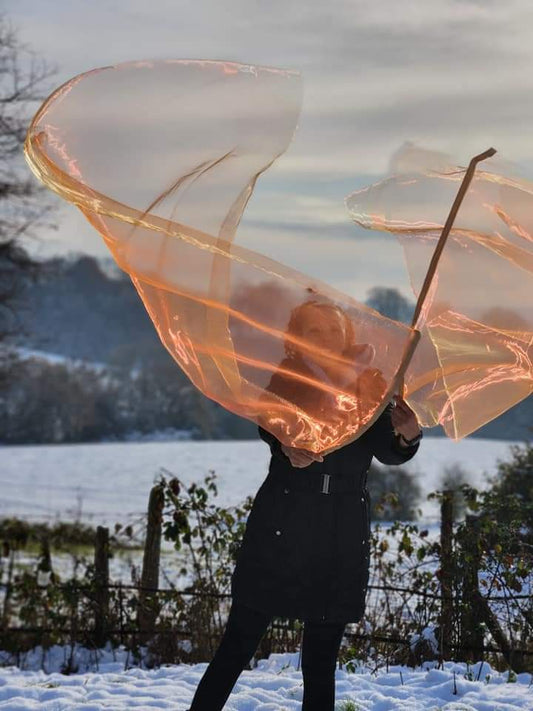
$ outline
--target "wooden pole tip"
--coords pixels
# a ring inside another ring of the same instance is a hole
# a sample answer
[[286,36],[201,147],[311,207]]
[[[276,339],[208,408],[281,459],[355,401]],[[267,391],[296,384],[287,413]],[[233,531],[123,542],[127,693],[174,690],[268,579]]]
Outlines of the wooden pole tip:
[[476,156],[471,161],[476,163],[491,157],[497,153],[497,150],[492,147],[491,147],[484,152]]

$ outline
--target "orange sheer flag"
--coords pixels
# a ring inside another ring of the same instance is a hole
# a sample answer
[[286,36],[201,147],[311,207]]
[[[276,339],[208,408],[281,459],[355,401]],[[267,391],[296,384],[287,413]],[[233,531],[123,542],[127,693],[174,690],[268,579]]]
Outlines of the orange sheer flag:
[[[490,158],[480,163],[458,212],[442,253],[434,279],[415,326],[422,336],[405,376],[405,397],[424,427],[441,424],[449,438],[459,439],[473,432],[531,394],[533,389],[533,183],[519,176],[499,158]],[[390,231],[397,234],[403,246],[413,292],[418,296],[442,229],[465,172],[444,155],[407,144],[393,157],[391,177],[347,197],[346,204],[353,219],[365,228]]]
[[[503,309],[506,331],[491,321],[475,322],[474,314],[464,306],[472,277],[452,250],[467,239],[499,258],[505,274],[532,273],[500,249],[486,247],[487,233],[453,232],[450,254],[459,288],[439,293],[448,267],[444,260],[424,312],[424,323],[414,328],[387,318],[329,286],[235,243],[240,219],[260,174],[287,149],[295,130],[301,106],[300,74],[290,71],[214,61],[175,60],[129,63],[80,74],[55,91],[37,113],[28,132],[24,153],[33,171],[46,185],[79,208],[103,238],[118,265],[129,274],[165,347],[199,390],[229,410],[261,425],[285,444],[327,453],[357,438],[376,420],[405,376],[406,398],[424,425],[442,423],[450,437],[463,437],[531,392],[531,366],[527,356],[527,328],[512,329],[508,322],[508,305],[494,301],[498,288],[506,286],[495,270],[485,272],[497,282],[485,291],[486,310]],[[457,168],[453,175],[409,174],[410,194],[402,176],[351,196],[348,200],[354,219],[370,228],[399,229],[410,251],[415,293],[447,206],[451,204],[462,173]],[[516,226],[527,212],[520,199],[503,221],[496,209],[489,212],[519,240],[530,243],[526,225]],[[423,222],[430,206],[423,195],[426,182],[436,185],[431,226]],[[528,292],[522,291],[522,302],[508,298],[526,322]],[[480,274],[493,266],[480,260]],[[408,364],[422,332],[422,341]]]

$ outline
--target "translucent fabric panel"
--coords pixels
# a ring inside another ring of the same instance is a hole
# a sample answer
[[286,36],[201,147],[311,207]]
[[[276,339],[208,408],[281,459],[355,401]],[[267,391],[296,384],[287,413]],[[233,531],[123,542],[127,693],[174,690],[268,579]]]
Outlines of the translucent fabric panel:
[[[533,183],[515,175],[510,167],[498,158],[491,158],[479,164],[447,240],[429,293],[415,328],[421,332],[421,339],[406,374],[404,395],[424,426],[442,425],[449,436],[456,439],[464,437],[527,397],[533,390]],[[365,228],[395,232],[403,246],[414,293],[418,296],[439,237],[465,172],[446,156],[407,145],[395,155],[391,177],[347,197],[346,203],[352,218]]]
[[262,425],[283,443],[319,452],[330,451],[360,436],[380,414],[390,398],[419,334],[404,325],[388,319],[330,287],[235,243],[237,227],[258,177],[289,146],[302,104],[300,75],[288,71],[222,62],[180,61],[131,63],[92,71],[70,80],[46,101],[31,124],[26,143],[26,157],[33,171],[45,184],[79,207],[98,231],[120,267],[130,275],[164,345],[189,378],[205,394],[229,410]]

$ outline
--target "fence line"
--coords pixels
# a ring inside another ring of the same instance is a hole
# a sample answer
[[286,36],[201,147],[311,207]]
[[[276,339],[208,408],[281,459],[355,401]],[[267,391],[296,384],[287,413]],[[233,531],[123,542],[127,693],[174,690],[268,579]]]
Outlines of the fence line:
[[[109,579],[109,530],[101,526],[97,530],[95,553],[95,580],[91,583],[74,581],[49,583],[39,587],[44,592],[48,589],[80,593],[80,598],[75,600],[72,611],[86,598],[94,607],[94,620],[92,628],[83,628],[76,620],[75,633],[77,641],[87,635],[95,647],[109,636],[119,635],[120,643],[133,636],[135,643],[144,643],[153,635],[209,639],[209,649],[213,638],[218,636],[222,623],[219,610],[218,623],[211,628],[214,617],[202,620],[208,627],[194,631],[166,627],[158,628],[156,622],[159,613],[164,611],[161,624],[169,624],[169,604],[174,599],[188,597],[200,599],[232,599],[231,593],[196,590],[179,590],[171,584],[167,589],[158,587],[164,493],[162,484],[153,486],[148,509],[147,530],[141,579],[138,584],[112,583]],[[437,623],[441,630],[438,656],[440,661],[450,658],[450,653],[465,652],[502,654],[510,665],[516,655],[533,658],[533,650],[513,648],[512,632],[509,639],[489,607],[488,601],[515,602],[520,609],[518,601],[532,599],[528,594],[491,594],[492,586],[484,597],[479,590],[478,575],[480,563],[480,551],[477,544],[479,534],[475,517],[470,517],[469,539],[458,542],[470,555],[459,574],[462,583],[461,592],[454,591],[452,573],[452,552],[455,539],[453,528],[453,498],[450,492],[444,492],[441,510],[441,541],[440,566],[443,573],[439,592],[433,592],[394,585],[370,584],[366,586],[368,590],[398,593],[418,599],[436,600],[441,604]],[[7,582],[0,582],[0,590],[4,590],[4,627],[0,626],[0,635],[64,634],[72,637],[74,628],[8,626],[7,601],[20,586],[9,578]],[[346,633],[348,639],[407,646],[414,652],[414,635],[409,639],[379,634]],[[132,620],[129,603],[122,594],[127,591],[137,592],[136,612]],[[483,620],[497,646],[485,645],[479,623]],[[287,625],[271,622],[270,629],[294,631],[293,620]],[[452,633],[458,614],[460,636],[452,644]],[[112,590],[118,590],[118,600],[110,595]],[[113,620],[110,613],[112,603],[115,607]],[[403,603],[409,608],[411,601],[404,598]],[[527,617],[525,622],[533,628]],[[381,624],[376,624],[377,629],[383,628]]]
[[[139,592],[160,593],[172,593],[177,595],[220,598],[231,598],[231,593],[221,593],[197,591],[182,591],[172,587],[164,588],[147,587],[133,584],[110,583],[104,588],[109,589],[135,590]],[[409,593],[419,597],[440,600],[462,600],[465,596],[457,595],[444,595],[436,593],[430,593],[414,589],[392,586],[367,584],[367,589],[381,590],[386,591],[404,593]],[[530,600],[532,596],[531,594],[518,594],[514,595],[492,595],[482,596],[486,600],[497,601]],[[62,589],[75,587],[76,591],[95,590],[95,585],[82,584],[73,586],[71,583],[53,583],[54,586]],[[0,589],[11,589],[16,586],[11,583],[0,583]]]

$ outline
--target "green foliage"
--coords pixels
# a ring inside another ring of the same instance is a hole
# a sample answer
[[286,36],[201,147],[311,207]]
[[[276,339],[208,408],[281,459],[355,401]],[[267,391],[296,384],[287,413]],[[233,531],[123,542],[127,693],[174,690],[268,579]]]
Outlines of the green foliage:
[[[520,648],[533,651],[533,609],[529,592],[533,586],[533,559],[529,525],[533,512],[524,497],[500,489],[480,492],[465,483],[460,490],[468,507],[466,518],[452,527],[450,552],[444,557],[440,539],[412,522],[377,523],[372,529],[370,544],[371,565],[365,619],[351,628],[339,658],[348,671],[355,671],[361,659],[379,664],[419,664],[422,660],[439,658],[444,643],[454,650],[454,658],[476,661],[468,646],[474,632],[496,646],[503,637],[512,651]],[[142,647],[136,628],[139,590],[109,589],[108,627],[121,632],[111,636],[112,643],[124,642],[142,664],[204,661],[212,657],[225,625],[229,604],[230,580],[253,501],[249,496],[241,506],[225,508],[213,502],[218,493],[214,471],[209,473],[202,482],[188,485],[163,469],[159,481],[164,491],[162,526],[165,539],[172,542],[182,564],[180,590],[158,591],[156,629],[146,649]],[[90,640],[98,615],[98,587],[92,566],[87,566],[81,590],[77,580],[60,581],[53,575],[46,585],[40,585],[37,570],[49,567],[49,554],[44,544],[37,567],[12,576],[11,597],[4,599],[4,631],[14,620],[29,628],[54,628],[40,636],[32,633],[20,638],[1,637],[0,648],[20,651],[35,645]],[[295,621],[278,633],[279,620],[273,620],[272,630],[261,639],[257,657],[264,657],[274,651],[297,650],[302,626]],[[27,545],[34,534],[14,519],[3,523],[2,536],[11,543],[10,565],[17,549]],[[483,657],[496,668],[527,669],[531,659],[513,653],[503,661],[501,655],[490,653]],[[440,630],[444,581],[451,596],[452,625],[449,638],[443,639]],[[434,492],[433,499],[443,500],[444,492]],[[394,645],[381,638],[396,638]],[[47,530],[48,541],[53,539],[52,531]]]
[[522,445],[512,445],[510,449],[510,459],[506,461],[499,461],[496,474],[489,480],[491,485],[482,500],[481,505],[482,510],[489,516],[496,516],[502,521],[510,522],[514,521],[516,525],[522,525],[528,532],[529,539],[533,536],[533,442],[527,442]]
[[[14,517],[10,518],[0,519],[0,539],[3,543],[4,557],[12,546],[19,549],[29,546],[41,546],[43,541],[47,541],[50,547],[56,551],[69,551],[78,546],[94,546],[96,532],[94,527],[80,522],[58,522],[51,524],[44,522],[30,522]],[[115,535],[111,537],[111,542],[114,548],[131,547],[137,545],[132,539],[131,527],[124,527],[118,524],[115,528]]]
[[[530,444],[521,448],[513,447],[510,460],[499,464],[498,474],[491,489],[480,492],[465,482],[466,474],[460,467],[446,471],[443,483],[455,490],[454,505],[457,519],[457,508],[468,514],[462,522],[453,526],[451,555],[443,570],[440,538],[429,542],[427,531],[420,531],[416,525],[398,521],[383,531],[378,523],[373,530],[371,542],[371,568],[370,585],[388,589],[385,593],[369,592],[365,617],[365,633],[406,638],[419,635],[425,628],[432,628],[439,643],[441,583],[445,577],[453,598],[452,638],[445,640],[447,645],[457,649],[458,658],[468,659],[472,651],[466,651],[476,629],[490,643],[498,645],[501,638],[506,638],[510,649],[521,648],[533,652],[533,606],[528,592],[533,588],[533,550],[532,543],[533,507],[531,483],[533,458]],[[396,663],[414,663],[420,660],[415,649],[399,647],[391,652],[391,647],[373,641],[372,648],[365,642],[358,644],[359,657],[368,658],[369,652],[377,659],[387,658]],[[512,662],[516,670],[531,670],[532,657],[512,653]],[[443,491],[436,491],[429,497],[442,502]],[[502,669],[502,657],[492,657],[492,664]],[[411,591],[423,591],[428,597],[412,597]]]
[[354,702],[350,700],[345,700],[340,702],[337,706],[337,711],[358,711],[361,707],[357,704]]
[[[210,496],[217,497],[216,475],[212,471],[205,477],[203,486],[193,483],[187,487],[176,477],[166,480],[163,472],[160,481],[164,488],[165,499],[163,533],[165,539],[173,542],[176,551],[185,551],[192,564],[189,577],[190,581],[183,590],[191,596],[186,604],[186,616],[192,627],[218,634],[223,633],[222,612],[223,599],[216,596],[229,595],[231,578],[236,557],[245,529],[246,519],[253,502],[252,497],[248,497],[243,506],[226,509],[211,503]],[[197,639],[198,648],[207,653],[212,653],[203,640]]]

